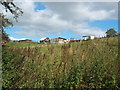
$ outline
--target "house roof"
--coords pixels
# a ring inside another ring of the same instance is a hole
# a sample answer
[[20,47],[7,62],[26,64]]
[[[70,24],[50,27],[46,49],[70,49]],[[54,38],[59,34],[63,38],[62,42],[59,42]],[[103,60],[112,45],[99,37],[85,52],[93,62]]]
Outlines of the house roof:
[[82,36],[85,37],[90,37],[88,36]]
[[28,41],[26,40],[31,41],[33,40],[25,39],[23,40],[18,40],[21,41]]
[[58,38],[58,39],[62,39],[67,40],[65,38],[59,37]]
[[41,40],[45,40],[47,38],[45,37],[43,38],[39,39]]

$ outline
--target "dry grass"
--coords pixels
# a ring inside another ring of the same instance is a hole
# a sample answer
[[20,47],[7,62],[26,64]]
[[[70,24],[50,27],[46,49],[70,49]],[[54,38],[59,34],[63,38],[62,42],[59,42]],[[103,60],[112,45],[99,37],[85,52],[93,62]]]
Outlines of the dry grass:
[[3,87],[9,87],[13,88],[15,87],[22,88],[26,87],[31,88],[71,88],[69,89],[78,88],[118,88],[118,85],[119,86],[117,81],[119,80],[118,73],[118,69],[116,65],[117,65],[118,47],[117,37],[112,37],[114,38],[108,38],[98,39],[87,41],[75,43],[60,45],[51,45],[39,47],[11,47],[3,48]]

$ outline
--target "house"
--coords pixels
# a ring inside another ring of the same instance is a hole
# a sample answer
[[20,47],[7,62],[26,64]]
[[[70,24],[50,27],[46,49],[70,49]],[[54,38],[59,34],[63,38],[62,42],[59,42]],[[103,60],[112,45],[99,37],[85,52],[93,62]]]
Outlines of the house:
[[19,42],[19,40],[10,40],[13,42]]
[[40,39],[40,43],[45,44],[49,44],[50,43],[50,39],[48,37],[46,38],[42,38]]
[[69,41],[70,43],[75,42],[80,42],[82,40],[71,40]]
[[95,36],[90,36],[91,41],[93,39],[95,39]]
[[32,40],[26,39],[24,40],[20,40],[17,42],[32,42]]
[[89,36],[83,36],[83,40],[89,40]]
[[69,39],[68,41],[67,39],[60,37],[56,38],[52,39],[51,38],[50,43],[55,44],[60,44],[65,43],[69,43]]
[[91,40],[95,39],[95,36],[83,36],[83,40]]

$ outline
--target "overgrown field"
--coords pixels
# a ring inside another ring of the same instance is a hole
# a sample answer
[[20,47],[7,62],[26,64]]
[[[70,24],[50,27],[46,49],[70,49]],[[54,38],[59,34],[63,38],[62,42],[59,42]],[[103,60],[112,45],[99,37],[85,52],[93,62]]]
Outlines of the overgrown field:
[[6,43],[7,46],[14,47],[18,47],[31,46],[40,46],[40,44],[32,42],[10,42]]
[[118,41],[117,37],[113,37],[111,38],[105,38],[92,40],[88,41],[84,41],[76,43],[67,44],[61,45],[51,45],[39,47],[7,47],[3,48],[3,79],[2,83],[4,88],[26,88],[24,87],[31,88],[66,88],[70,89],[79,88],[119,88],[119,83],[120,79],[118,71]]

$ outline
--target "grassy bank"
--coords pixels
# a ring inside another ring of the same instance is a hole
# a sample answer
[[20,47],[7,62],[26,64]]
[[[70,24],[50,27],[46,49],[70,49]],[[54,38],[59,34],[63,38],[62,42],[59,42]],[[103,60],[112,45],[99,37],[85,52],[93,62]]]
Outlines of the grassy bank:
[[72,89],[77,88],[118,88],[119,86],[119,82],[118,84],[119,79],[117,58],[118,54],[118,42],[117,37],[112,37],[114,38],[106,38],[98,39],[87,41],[75,43],[60,45],[51,45],[39,47],[7,47],[3,48],[3,87],[16,88],[14,87],[22,88],[26,87],[31,88],[68,88]]
[[40,46],[40,44],[32,42],[9,42],[4,45],[6,45],[12,47],[19,47],[32,46]]

